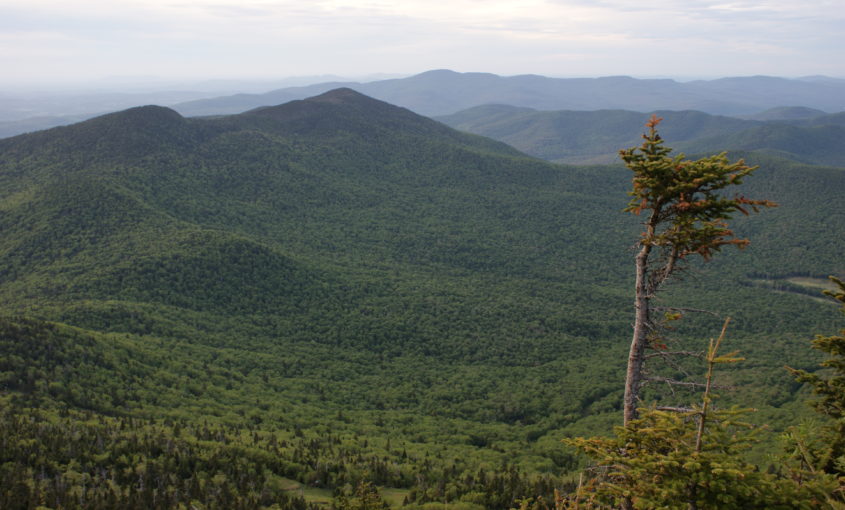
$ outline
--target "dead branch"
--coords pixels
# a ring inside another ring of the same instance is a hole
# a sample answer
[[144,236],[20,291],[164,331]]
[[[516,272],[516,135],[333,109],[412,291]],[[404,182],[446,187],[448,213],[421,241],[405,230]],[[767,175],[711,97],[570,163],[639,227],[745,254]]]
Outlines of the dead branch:
[[683,407],[678,407],[662,406],[660,407],[656,407],[657,410],[662,411],[685,413],[694,412],[695,410],[691,408]]
[[653,353],[647,354],[645,355],[646,359],[656,357],[679,356],[686,356],[700,358],[705,358],[703,351],[656,351]]
[[[679,381],[674,379],[654,376],[644,377],[644,382],[660,382],[665,383],[670,386],[676,386],[689,387],[702,388],[706,387],[706,383],[702,383],[689,381]],[[713,389],[732,389],[732,386],[721,386],[713,385]]]
[[644,382],[653,382],[664,383],[671,386],[674,386],[702,388],[706,386],[706,383],[701,383],[690,381],[681,381],[664,377],[650,376],[644,378]]

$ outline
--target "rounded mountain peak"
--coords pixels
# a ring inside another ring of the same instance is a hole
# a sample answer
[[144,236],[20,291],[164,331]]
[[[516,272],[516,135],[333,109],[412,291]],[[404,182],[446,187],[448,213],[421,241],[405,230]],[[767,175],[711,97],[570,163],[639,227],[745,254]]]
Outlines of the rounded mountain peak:
[[359,103],[363,101],[376,101],[371,98],[346,86],[341,88],[337,88],[316,96],[306,99],[306,101],[339,104],[343,104],[352,102]]
[[361,135],[378,131],[393,133],[409,133],[452,137],[453,133],[451,129],[428,118],[419,115],[405,108],[399,107],[363,94],[350,88],[343,87],[331,90],[322,94],[305,99],[292,101],[281,105],[258,108],[235,116],[245,122],[257,122],[256,127],[278,133],[325,137],[344,132]]

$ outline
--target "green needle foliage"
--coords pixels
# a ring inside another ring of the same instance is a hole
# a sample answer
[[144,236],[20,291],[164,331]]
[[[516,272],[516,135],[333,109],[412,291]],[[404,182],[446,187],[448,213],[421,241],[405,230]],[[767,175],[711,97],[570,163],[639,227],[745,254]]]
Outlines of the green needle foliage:
[[767,200],[754,200],[741,196],[730,197],[719,192],[727,187],[741,184],[744,177],[750,175],[757,167],[747,166],[743,160],[731,163],[724,152],[697,160],[687,160],[683,154],[670,157],[671,149],[663,145],[663,140],[655,130],[661,119],[653,116],[647,124],[649,131],[642,146],[620,151],[620,157],[633,172],[633,189],[629,194],[632,198],[625,211],[639,215],[644,211],[650,212],[650,220],[640,242],[644,245],[666,249],[678,260],[695,253],[707,260],[724,245],[745,246],[750,242],[746,239],[737,239],[725,222],[737,210],[747,216],[749,208],[756,212],[762,207],[773,207],[774,203]]
[[[798,381],[808,383],[820,398],[813,403],[816,409],[831,420],[821,433],[821,441],[811,441],[794,428],[788,436],[795,445],[795,456],[799,458],[804,468],[812,473],[822,472],[835,475],[842,480],[845,475],[845,329],[839,335],[819,336],[812,343],[813,348],[826,354],[828,358],[820,364],[827,369],[821,373],[813,373],[803,370],[788,369],[796,376]],[[834,277],[830,277],[839,289],[823,292],[845,305],[845,282]],[[845,503],[845,497],[840,490],[839,499]]]
[[619,427],[614,438],[575,439],[568,442],[591,456],[606,470],[606,479],[582,487],[579,497],[583,508],[607,508],[622,504],[628,497],[636,509],[670,509],[674,510],[742,508],[755,509],[783,509],[824,508],[825,495],[834,489],[830,484],[800,484],[787,477],[778,477],[761,471],[753,464],[745,460],[742,454],[756,442],[757,430],[743,420],[749,410],[736,408],[712,411],[700,451],[695,447],[698,436],[696,422],[701,419],[701,408],[685,413],[668,412],[651,409],[642,411],[642,416],[627,427]]
[[694,510],[735,508],[752,509],[797,509],[826,508],[828,496],[837,487],[831,478],[819,477],[804,480],[790,476],[777,476],[763,472],[744,458],[743,453],[755,443],[760,429],[744,421],[751,409],[711,409],[713,369],[716,365],[742,361],[735,354],[719,355],[718,350],[725,335],[728,319],[718,340],[711,340],[707,355],[707,383],[701,404],[683,412],[666,412],[654,408],[641,410],[641,417],[617,428],[615,438],[575,438],[564,442],[580,449],[597,462],[600,475],[589,484],[580,488],[569,508],[614,508],[620,505],[640,509]]
[[355,489],[351,496],[343,491],[333,500],[332,509],[335,510],[388,510],[390,507],[380,494],[377,488],[367,481],[361,481]]

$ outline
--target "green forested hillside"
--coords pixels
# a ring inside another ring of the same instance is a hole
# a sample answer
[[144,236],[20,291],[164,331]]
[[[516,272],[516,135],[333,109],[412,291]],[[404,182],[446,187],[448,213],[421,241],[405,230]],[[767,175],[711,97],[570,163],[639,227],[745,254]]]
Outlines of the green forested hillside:
[[789,107],[784,106],[772,108],[752,115],[741,116],[744,118],[752,120],[767,121],[784,121],[793,122],[812,121],[813,119],[822,118],[828,114],[821,110],[799,106],[793,106]]
[[[642,125],[649,114],[620,110],[578,111],[543,111],[500,105],[487,105],[436,118],[457,129],[500,140],[530,155],[552,161],[575,164],[606,164],[616,161],[619,148],[637,145]],[[807,164],[845,166],[845,150],[842,143],[843,133],[841,114],[826,115],[822,112],[810,117],[815,110],[794,108],[772,110],[770,115],[743,119],[712,115],[698,111],[656,111],[656,115],[666,120],[662,135],[675,149],[691,154],[717,153],[725,150],[769,153]]]
[[[310,99],[227,117],[188,120],[165,108],[141,107],[69,126],[0,141],[0,388],[3,402],[5,502],[59,497],[67,508],[115,498],[149,509],[151,497],[161,509],[196,500],[211,508],[314,505],[367,480],[379,485],[392,503],[459,502],[466,508],[505,508],[517,498],[551,492],[581,461],[558,440],[568,435],[606,430],[617,421],[630,320],[631,248],[637,237],[637,220],[621,213],[629,178],[620,167],[564,167],[529,158],[499,142],[461,133],[399,108],[341,89]],[[777,430],[803,408],[803,394],[782,369],[784,358],[800,369],[816,364],[804,340],[835,325],[836,312],[789,278],[843,274],[843,171],[760,157],[763,167],[744,190],[782,203],[778,210],[737,223],[754,244],[744,253],[730,253],[707,268],[692,268],[666,299],[736,316],[735,342],[753,361],[727,375],[740,388],[735,399],[748,399]],[[683,340],[711,336],[719,319],[690,318],[677,333]],[[681,399],[655,389],[652,396],[670,402]],[[60,450],[53,447],[59,435],[73,438]]]
[[842,141],[845,136],[845,126],[832,124],[805,127],[780,124],[768,124],[738,133],[724,134],[691,141],[678,146],[691,153],[711,152],[720,148],[738,151],[751,151],[768,153],[811,164],[845,166],[845,151]]
[[[617,161],[617,153],[620,148],[637,145],[647,114],[624,110],[573,111],[541,111],[502,105],[484,105],[436,119],[457,129],[493,138],[509,144],[530,155],[552,161],[577,164],[605,164]],[[759,122],[709,114],[698,111],[658,111],[657,115],[666,119],[663,137],[675,143],[709,136],[726,135],[756,126]]]

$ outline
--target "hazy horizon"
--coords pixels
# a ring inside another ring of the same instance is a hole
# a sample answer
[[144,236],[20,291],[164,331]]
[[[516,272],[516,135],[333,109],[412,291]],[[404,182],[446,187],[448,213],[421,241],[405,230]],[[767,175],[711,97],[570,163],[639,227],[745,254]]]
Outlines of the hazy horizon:
[[[271,90],[333,82],[365,83],[389,79],[401,79],[440,69],[431,69],[409,74],[383,73],[355,76],[326,75],[306,76],[288,76],[257,78],[241,77],[225,78],[203,77],[179,80],[165,77],[147,76],[114,76],[70,82],[24,83],[12,84],[0,82],[0,93],[12,96],[38,96],[137,95],[164,93],[230,94],[235,93],[260,94]],[[588,76],[544,75],[540,73],[522,73],[522,75],[534,75],[565,79],[589,79],[626,76],[641,80],[656,79],[667,79],[682,83],[757,76],[766,76],[775,78],[792,79],[825,78],[845,81],[845,76],[819,75],[792,76],[762,75],[684,76],[656,75],[646,75],[638,76],[614,74]],[[488,73],[487,71],[479,70],[465,73]],[[490,73],[505,77],[519,76],[513,75]]]
[[555,77],[593,77],[626,75],[639,78],[666,77],[681,81],[737,76],[765,75],[790,78],[817,75],[845,78],[845,14],[836,1],[819,0],[798,4],[781,0],[743,2],[659,0],[647,2],[564,0],[454,0],[447,3],[416,0],[393,3],[380,0],[318,0],[304,5],[287,0],[243,2],[198,0],[176,3],[158,0],[112,3],[95,0],[83,0],[70,4],[53,0],[6,0],[0,8],[0,63],[7,71],[0,88],[91,88],[113,83],[193,83],[214,81],[271,82],[294,78],[329,76],[357,80],[370,76],[408,76],[434,69],[449,69],[459,72],[488,72],[505,76],[533,74]]

